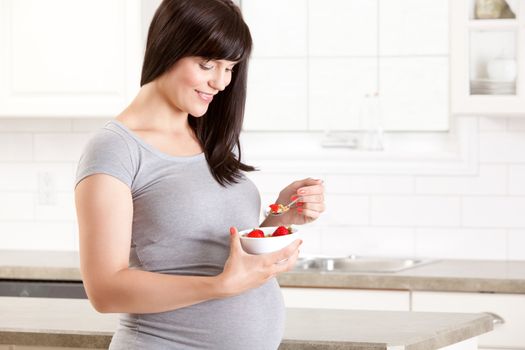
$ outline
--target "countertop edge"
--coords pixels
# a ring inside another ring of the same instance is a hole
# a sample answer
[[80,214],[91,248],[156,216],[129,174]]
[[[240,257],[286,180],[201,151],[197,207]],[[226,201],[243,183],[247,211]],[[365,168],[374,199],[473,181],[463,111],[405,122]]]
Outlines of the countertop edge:
[[405,350],[420,350],[437,349],[461,342],[462,341],[478,336],[493,330],[494,326],[492,317],[489,315],[484,315],[483,318],[460,325],[453,330],[449,330],[446,332],[439,333],[433,338],[415,342],[415,343],[406,345]]
[[500,279],[474,278],[467,279],[456,277],[434,277],[388,275],[380,274],[376,275],[366,274],[339,274],[333,273],[314,276],[310,273],[302,273],[292,272],[282,274],[277,277],[278,282],[281,287],[300,288],[326,288],[359,289],[396,290],[419,291],[466,292],[504,293],[511,294],[525,294],[525,280],[518,280],[506,279],[504,284]]
[[278,349],[279,350],[387,350],[388,346],[383,343],[355,343],[350,344],[346,342],[332,341],[314,341],[306,340],[304,341],[283,339]]
[[80,332],[68,333],[64,332],[58,333],[42,330],[44,331],[27,331],[5,330],[0,330],[0,344],[8,345],[13,344],[28,346],[71,347],[107,349],[111,341],[113,334],[112,332],[96,334],[85,334]]

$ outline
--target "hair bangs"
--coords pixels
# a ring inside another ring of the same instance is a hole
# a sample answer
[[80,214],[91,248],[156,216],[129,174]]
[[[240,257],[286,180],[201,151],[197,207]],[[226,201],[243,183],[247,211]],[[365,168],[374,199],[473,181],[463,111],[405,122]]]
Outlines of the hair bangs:
[[248,28],[240,18],[235,18],[237,19],[229,22],[219,21],[213,26],[208,37],[197,49],[196,56],[204,57],[212,59],[222,59],[232,61],[245,61],[250,55],[252,47],[252,39]]

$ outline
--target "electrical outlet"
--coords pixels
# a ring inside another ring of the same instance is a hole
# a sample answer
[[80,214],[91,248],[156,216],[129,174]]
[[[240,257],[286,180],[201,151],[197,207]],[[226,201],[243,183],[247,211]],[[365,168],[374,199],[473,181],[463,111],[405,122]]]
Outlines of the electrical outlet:
[[57,204],[56,195],[56,181],[53,173],[47,172],[38,172],[38,204],[40,205],[53,206]]

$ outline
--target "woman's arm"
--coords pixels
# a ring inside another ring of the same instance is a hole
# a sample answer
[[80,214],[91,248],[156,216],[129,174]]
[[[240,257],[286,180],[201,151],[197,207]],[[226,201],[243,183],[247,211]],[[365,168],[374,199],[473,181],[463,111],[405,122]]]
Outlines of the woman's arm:
[[[110,175],[96,174],[88,177],[80,182],[75,190],[75,196],[80,238],[80,252],[81,272],[85,288],[90,301],[97,311],[102,312],[151,313],[168,311],[209,300],[238,294],[248,289],[257,287],[279,272],[286,271],[293,267],[298,251],[299,242],[295,242],[278,252],[259,256],[250,255],[243,252],[237,234],[232,234],[230,255],[224,271],[220,275],[211,277],[170,275],[137,270],[128,268],[131,238],[133,213],[133,204],[130,190],[125,184]],[[290,258],[290,264],[275,264],[286,258]]]

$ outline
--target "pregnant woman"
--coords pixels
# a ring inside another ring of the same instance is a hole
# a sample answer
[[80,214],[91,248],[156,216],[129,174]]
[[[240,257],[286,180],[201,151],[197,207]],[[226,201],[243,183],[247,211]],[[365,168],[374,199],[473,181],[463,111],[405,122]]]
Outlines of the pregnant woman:
[[92,136],[78,163],[75,194],[80,240],[81,273],[89,299],[96,310],[106,313],[121,313],[120,324],[110,344],[111,350],[154,349],[222,349],[226,350],[277,349],[282,339],[284,324],[284,304],[275,276],[292,268],[299,253],[299,239],[276,253],[251,256],[242,250],[237,229],[307,223],[317,218],[324,209],[324,193],[322,181],[308,178],[288,185],[280,193],[276,203],[287,204],[294,195],[302,197],[299,205],[281,216],[271,217],[259,224],[260,198],[258,190],[244,173],[255,169],[242,162],[239,139],[243,118],[246,93],[247,63],[252,44],[250,33],[238,7],[229,0],[164,0],[156,12],[149,29],[139,93],[127,108]]

